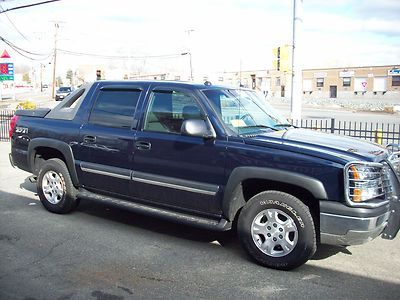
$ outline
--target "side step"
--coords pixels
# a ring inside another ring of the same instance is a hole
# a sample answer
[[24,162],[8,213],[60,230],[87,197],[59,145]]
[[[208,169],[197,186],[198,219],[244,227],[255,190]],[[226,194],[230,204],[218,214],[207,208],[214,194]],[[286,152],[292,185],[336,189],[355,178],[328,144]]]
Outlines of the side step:
[[231,229],[232,223],[225,219],[215,220],[184,213],[180,213],[162,208],[142,204],[107,196],[96,194],[80,187],[78,194],[78,198],[84,198],[110,204],[139,213],[163,219],[177,223],[190,225],[196,227],[209,230],[218,231],[226,231]]

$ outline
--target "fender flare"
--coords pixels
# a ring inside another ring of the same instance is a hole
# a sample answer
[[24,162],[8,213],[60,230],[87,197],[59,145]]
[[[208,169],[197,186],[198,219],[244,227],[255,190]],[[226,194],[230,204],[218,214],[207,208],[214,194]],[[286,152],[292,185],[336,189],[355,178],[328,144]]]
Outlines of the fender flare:
[[297,186],[307,190],[317,199],[322,200],[328,200],[327,192],[322,182],[312,177],[306,175],[283,170],[279,170],[271,168],[249,167],[238,167],[233,170],[229,178],[226,186],[222,204],[222,208],[223,214],[229,221],[233,221],[238,210],[246,204],[246,200],[244,198],[242,188],[242,182],[247,179],[263,179]]
[[36,148],[43,147],[51,148],[58,151],[63,155],[68,169],[74,186],[79,186],[79,182],[77,174],[74,163],[75,161],[71,147],[66,143],[58,140],[47,138],[35,138],[29,142],[28,151],[28,166],[31,172],[35,172],[34,167],[34,161],[36,152]]

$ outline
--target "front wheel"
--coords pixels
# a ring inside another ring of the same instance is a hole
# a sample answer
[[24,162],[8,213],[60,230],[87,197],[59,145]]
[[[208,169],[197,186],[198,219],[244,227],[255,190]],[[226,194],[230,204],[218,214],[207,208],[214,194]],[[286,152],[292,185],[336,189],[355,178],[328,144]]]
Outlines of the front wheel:
[[267,191],[256,195],[249,200],[240,213],[238,223],[238,232],[239,238],[245,250],[255,261],[264,266],[276,269],[287,270],[293,269],[303,264],[314,255],[316,248],[316,234],[313,219],[307,206],[294,196],[278,191]]

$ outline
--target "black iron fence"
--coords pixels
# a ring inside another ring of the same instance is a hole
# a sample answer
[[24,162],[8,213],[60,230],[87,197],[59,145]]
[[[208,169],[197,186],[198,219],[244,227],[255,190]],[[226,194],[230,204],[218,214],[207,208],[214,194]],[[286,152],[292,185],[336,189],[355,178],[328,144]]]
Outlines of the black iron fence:
[[383,145],[394,144],[400,144],[400,123],[396,124],[373,122],[340,121],[333,118],[329,119],[305,119],[298,122],[294,122],[294,125],[303,128],[312,129],[325,132],[359,138],[375,142]]
[[0,110],[0,141],[9,141],[9,135],[10,121],[13,116],[15,112],[14,110]]
[[[304,119],[299,122],[295,122],[294,125],[303,128],[312,129],[325,132],[359,138],[379,143],[383,145],[392,144],[400,144],[400,123],[395,124],[373,122],[339,121],[333,118],[329,119]],[[9,141],[9,133],[10,121],[15,112],[14,110],[0,110],[0,141]]]

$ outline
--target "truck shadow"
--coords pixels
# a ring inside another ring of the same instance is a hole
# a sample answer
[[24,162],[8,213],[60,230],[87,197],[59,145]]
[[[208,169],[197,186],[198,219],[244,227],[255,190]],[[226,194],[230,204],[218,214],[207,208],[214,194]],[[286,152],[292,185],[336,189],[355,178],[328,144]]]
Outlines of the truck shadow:
[[[183,239],[207,243],[218,242],[218,244],[243,258],[249,258],[241,247],[236,231],[234,230],[227,232],[217,232],[205,230],[160,219],[143,215],[112,205],[107,204],[92,200],[82,199],[77,209],[80,212],[93,216],[101,218],[150,231],[172,236]],[[319,245],[317,251],[311,260],[323,260],[340,253],[351,254],[351,252],[344,247],[339,247],[327,245]],[[186,230],[181,230],[183,225]]]
[[[156,218],[142,215],[116,206],[86,199],[82,199],[77,209],[79,211],[97,217],[102,218],[147,230],[169,235],[183,239],[209,243],[214,242],[218,242],[222,247],[226,248],[243,257],[248,257],[241,248],[237,235],[235,231],[225,232],[216,232],[204,230],[189,226],[185,226],[185,230],[182,230],[182,225]],[[319,245],[315,254],[310,260],[323,260],[341,253],[353,255],[346,247],[342,247],[326,245]],[[37,197],[37,192],[36,183],[32,183],[28,177],[20,184],[20,188],[32,192]]]

